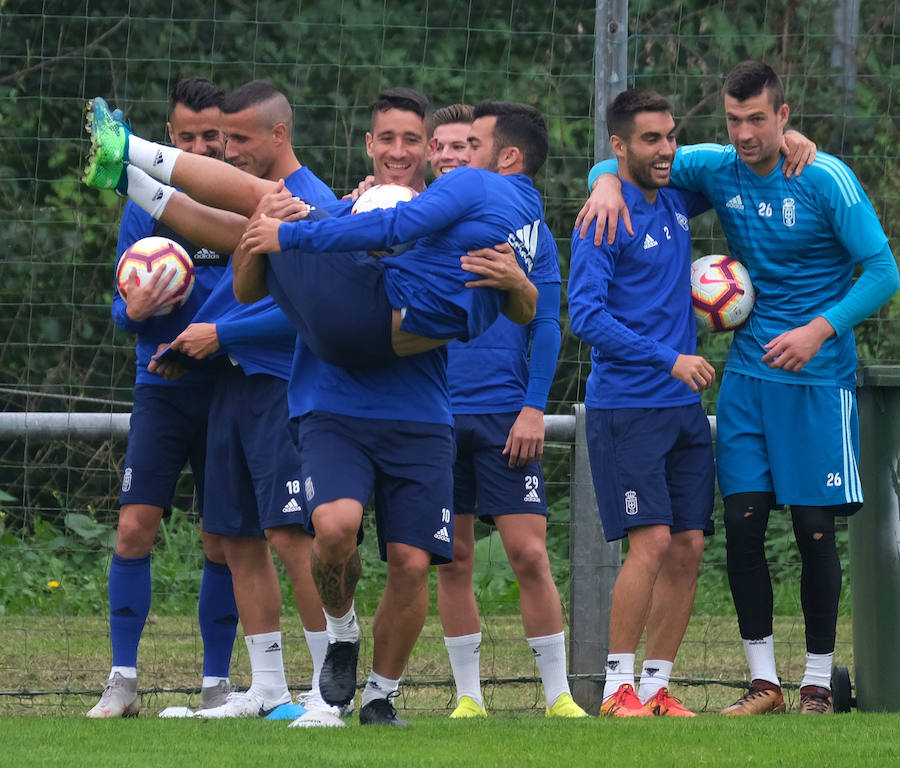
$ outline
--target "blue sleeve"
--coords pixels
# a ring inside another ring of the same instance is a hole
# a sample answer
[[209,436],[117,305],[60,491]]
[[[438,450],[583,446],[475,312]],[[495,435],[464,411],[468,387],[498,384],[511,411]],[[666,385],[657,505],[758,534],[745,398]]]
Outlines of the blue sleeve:
[[[116,265],[124,252],[134,243],[141,239],[152,235],[155,223],[151,216],[129,201],[126,207],[120,224],[118,237]],[[113,320],[117,327],[129,334],[138,334],[146,329],[151,319],[138,322],[128,317],[126,303],[122,297],[114,280],[115,287],[111,311]]]
[[559,283],[545,283],[536,286],[538,290],[537,308],[535,316],[529,325],[532,337],[528,368],[529,373],[524,405],[543,411],[546,409],[546,405],[556,368],[561,344],[559,313],[561,294],[561,287]]
[[591,191],[594,183],[599,176],[605,173],[616,175],[618,172],[618,162],[616,158],[611,158],[602,161],[594,165],[591,169],[588,176],[588,191]]
[[396,244],[408,242],[441,230],[460,219],[471,210],[479,210],[485,197],[483,183],[476,173],[465,173],[458,176],[447,174],[430,185],[425,191],[408,202],[400,202],[393,208],[316,221],[283,222],[277,230],[281,249],[297,248],[305,251],[320,252],[386,248]]
[[581,239],[575,231],[572,238],[572,254],[568,287],[568,299],[571,329],[580,339],[599,351],[605,357],[638,364],[649,365],[670,373],[679,353],[671,347],[637,334],[613,316],[608,307],[609,284],[614,273],[621,240],[619,233],[611,246],[604,240],[601,246],[594,246],[593,241],[595,228],[592,224],[585,238]]
[[279,307],[274,305],[261,312],[250,316],[217,322],[216,329],[220,345],[226,351],[235,345],[241,344],[269,342],[278,337],[291,342],[295,339],[297,331],[287,318]]
[[858,260],[863,268],[863,272],[843,299],[824,313],[823,316],[838,334],[852,328],[877,310],[891,298],[900,286],[900,276],[896,262],[887,242],[879,253]]

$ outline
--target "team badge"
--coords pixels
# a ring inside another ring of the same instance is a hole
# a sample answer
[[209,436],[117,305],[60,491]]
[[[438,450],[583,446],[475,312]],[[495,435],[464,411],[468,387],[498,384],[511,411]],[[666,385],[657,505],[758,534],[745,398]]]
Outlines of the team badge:
[[625,512],[629,515],[636,515],[638,512],[638,501],[637,492],[633,490],[628,490],[625,494]]
[[676,219],[678,223],[684,231],[689,231],[689,225],[688,218],[684,214],[676,212]]
[[305,480],[305,492],[307,501],[311,501],[313,499],[315,491],[314,490],[314,485],[311,476],[308,476]]
[[133,472],[131,467],[127,467],[124,471],[123,476],[121,489],[123,493],[127,493],[131,489]]
[[793,227],[796,222],[795,201],[792,197],[783,199],[782,212],[783,223],[787,227]]

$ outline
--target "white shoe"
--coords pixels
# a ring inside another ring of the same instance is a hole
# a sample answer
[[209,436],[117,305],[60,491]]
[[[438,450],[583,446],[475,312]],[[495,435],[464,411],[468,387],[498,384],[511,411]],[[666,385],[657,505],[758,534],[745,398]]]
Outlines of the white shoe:
[[100,700],[85,716],[94,719],[103,718],[130,717],[136,717],[141,709],[140,699],[137,693],[137,678],[126,678],[117,671],[108,680]]
[[226,703],[217,707],[199,710],[194,713],[194,717],[212,719],[251,717],[266,717],[277,707],[290,702],[290,697],[283,701],[271,703],[267,702],[258,694],[252,691],[240,692],[234,691],[227,695]]
[[328,711],[336,708],[340,717],[345,718],[352,716],[354,709],[354,703],[352,700],[343,706],[337,707],[328,704],[321,695],[318,689],[299,693],[296,699],[297,703],[309,712]]
[[340,715],[341,711],[339,707],[326,705],[323,700],[324,706],[316,709],[309,709],[305,713],[289,724],[289,727],[345,727],[346,724]]

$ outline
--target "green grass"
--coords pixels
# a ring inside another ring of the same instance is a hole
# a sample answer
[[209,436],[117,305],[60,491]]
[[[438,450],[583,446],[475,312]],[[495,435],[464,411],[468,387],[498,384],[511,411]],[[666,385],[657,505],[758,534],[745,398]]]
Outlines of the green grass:
[[136,765],[145,768],[177,766],[269,766],[301,764],[320,768],[444,766],[522,766],[657,766],[896,765],[900,757],[900,715],[857,713],[824,718],[792,716],[751,718],[702,716],[694,720],[615,720],[549,721],[534,714],[494,718],[473,723],[426,716],[412,717],[409,729],[363,728],[355,723],[344,729],[303,730],[287,728],[284,722],[251,721],[205,722],[194,721],[126,720],[96,722],[62,719],[0,719],[4,766],[55,766]]

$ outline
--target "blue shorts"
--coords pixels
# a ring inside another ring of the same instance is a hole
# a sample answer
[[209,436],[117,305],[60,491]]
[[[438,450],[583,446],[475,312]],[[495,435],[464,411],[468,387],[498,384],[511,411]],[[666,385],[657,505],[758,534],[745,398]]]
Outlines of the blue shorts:
[[207,421],[211,391],[210,386],[190,387],[142,385],[134,386],[132,411],[119,502],[120,506],[131,504],[144,504],[161,508],[169,513],[176,484],[184,466],[189,461],[192,469],[198,509],[203,513],[204,469],[207,439]]
[[232,537],[263,536],[263,530],[285,525],[299,525],[312,534],[311,519],[303,503],[300,457],[292,436],[287,403],[287,382],[277,377],[261,374],[246,376],[238,366],[216,380],[210,411],[208,435],[207,471],[204,531]]
[[629,528],[650,525],[668,525],[673,533],[700,529],[707,535],[714,533],[713,510],[715,486],[715,466],[708,418],[698,402],[691,405],[661,408],[586,409],[586,425],[589,455],[596,496],[605,537],[609,542],[624,537]]
[[478,514],[480,521],[491,524],[495,515],[530,513],[547,516],[547,508],[541,462],[533,462],[521,467],[509,467],[508,458],[502,454],[509,432],[520,412],[454,416],[457,451],[453,470],[454,488],[454,514]]
[[311,512],[321,505],[343,498],[354,499],[364,506],[374,491],[380,557],[385,560],[387,542],[406,544],[431,552],[433,565],[449,562],[453,554],[452,489],[452,464],[455,450],[452,429],[449,425],[352,417],[322,412],[313,412],[299,418],[298,436],[303,467],[306,503]]
[[[285,252],[268,255],[267,285],[274,299],[296,328],[311,351],[323,361],[344,368],[362,368],[384,366],[398,359],[392,345],[392,310],[384,285],[384,263],[365,251],[318,254],[289,249]],[[318,208],[310,212],[309,220],[328,218],[328,213]]]
[[851,390],[837,386],[814,386],[771,381],[725,371],[717,403],[717,453],[719,486],[723,497],[743,492],[762,491],[773,492],[779,505],[833,506],[835,514],[852,514],[862,506],[863,496],[858,466],[859,446],[859,426],[855,394]]

